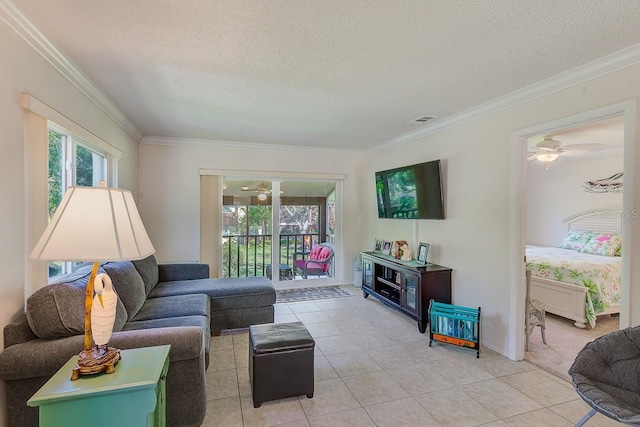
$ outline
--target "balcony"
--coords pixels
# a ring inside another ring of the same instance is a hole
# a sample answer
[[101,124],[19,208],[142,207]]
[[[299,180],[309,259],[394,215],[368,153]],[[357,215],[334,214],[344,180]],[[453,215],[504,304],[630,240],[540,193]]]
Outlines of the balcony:
[[[223,235],[223,277],[246,277],[267,276],[267,265],[271,265],[271,249],[272,235]],[[309,252],[312,247],[320,242],[320,234],[280,234],[280,246],[279,263],[293,266],[294,252]],[[324,241],[332,241],[332,236],[326,235]],[[291,279],[302,280],[300,276],[292,275]]]

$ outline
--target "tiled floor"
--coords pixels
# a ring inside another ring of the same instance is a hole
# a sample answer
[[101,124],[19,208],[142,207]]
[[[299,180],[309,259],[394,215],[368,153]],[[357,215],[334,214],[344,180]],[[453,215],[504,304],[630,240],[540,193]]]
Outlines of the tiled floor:
[[[589,410],[588,406],[578,397],[571,384],[525,361],[513,362],[487,349],[482,349],[479,360],[473,350],[435,343],[431,349],[428,345],[428,335],[420,334],[414,321],[381,304],[371,297],[365,300],[356,288],[350,288],[356,296],[334,299],[276,305],[276,322],[303,321],[316,342],[315,361],[315,391],[312,400],[302,396],[263,403],[259,409],[253,409],[248,372],[248,329],[227,331],[211,340],[211,361],[207,374],[208,409],[203,427],[222,426],[286,426],[291,427],[314,426],[461,426],[572,426]],[[588,422],[587,427],[620,425],[598,414]]]

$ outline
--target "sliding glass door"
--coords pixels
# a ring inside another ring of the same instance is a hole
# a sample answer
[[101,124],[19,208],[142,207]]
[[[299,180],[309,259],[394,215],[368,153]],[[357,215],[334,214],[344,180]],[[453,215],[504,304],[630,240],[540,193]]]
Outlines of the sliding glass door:
[[336,232],[338,228],[336,212],[336,181],[284,181],[254,179],[243,177],[225,177],[223,185],[222,229],[222,277],[241,277],[266,276],[281,287],[300,287],[302,281],[313,280],[313,284],[336,283]]

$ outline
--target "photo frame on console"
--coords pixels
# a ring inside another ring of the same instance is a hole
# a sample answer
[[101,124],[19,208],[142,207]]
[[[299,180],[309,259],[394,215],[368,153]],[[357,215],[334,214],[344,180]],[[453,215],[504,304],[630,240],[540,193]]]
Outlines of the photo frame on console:
[[421,264],[425,265],[427,264],[427,260],[429,248],[429,244],[428,243],[420,242],[419,245],[417,254],[416,259]]
[[380,253],[382,249],[383,245],[383,240],[377,239],[375,239],[374,250],[375,253]]
[[391,255],[392,245],[393,242],[391,241],[383,241],[382,243],[382,247],[381,254],[384,255]]

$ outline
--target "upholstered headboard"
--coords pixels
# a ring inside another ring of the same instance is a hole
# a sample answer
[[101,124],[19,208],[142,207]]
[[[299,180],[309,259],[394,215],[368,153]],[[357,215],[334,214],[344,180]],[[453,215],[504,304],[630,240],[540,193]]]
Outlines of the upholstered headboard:
[[622,209],[618,207],[593,209],[575,214],[562,220],[567,224],[569,230],[582,230],[599,232],[604,233],[613,233],[622,234]]

